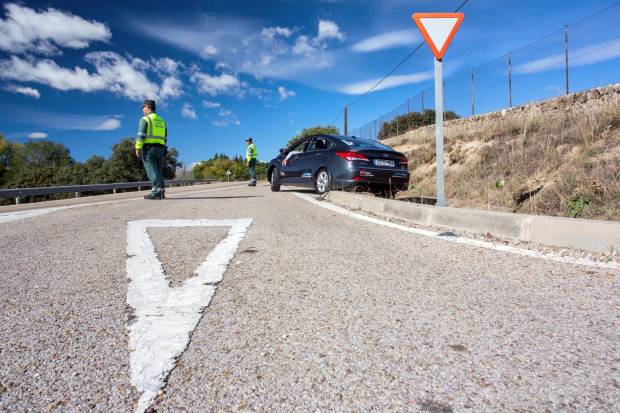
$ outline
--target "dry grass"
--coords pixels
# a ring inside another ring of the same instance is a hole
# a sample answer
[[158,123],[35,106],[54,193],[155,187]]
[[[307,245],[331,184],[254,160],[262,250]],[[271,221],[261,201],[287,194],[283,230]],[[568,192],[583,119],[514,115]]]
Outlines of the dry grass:
[[[577,94],[511,110],[446,123],[445,161],[446,171],[446,197],[450,205],[458,206],[560,216],[567,216],[620,221],[620,90],[617,86]],[[435,196],[435,151],[433,127],[425,127],[383,142],[407,153],[412,171],[411,188],[407,196]]]

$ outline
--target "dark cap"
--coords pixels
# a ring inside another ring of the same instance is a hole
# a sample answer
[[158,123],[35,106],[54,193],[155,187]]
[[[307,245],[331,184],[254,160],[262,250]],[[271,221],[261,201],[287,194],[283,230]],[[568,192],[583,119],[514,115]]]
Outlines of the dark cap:
[[146,99],[148,100],[144,100],[143,105],[144,106],[146,106],[154,110],[156,106],[156,104],[154,100]]
[[244,140],[247,142],[252,142],[252,138],[250,137],[249,137]]

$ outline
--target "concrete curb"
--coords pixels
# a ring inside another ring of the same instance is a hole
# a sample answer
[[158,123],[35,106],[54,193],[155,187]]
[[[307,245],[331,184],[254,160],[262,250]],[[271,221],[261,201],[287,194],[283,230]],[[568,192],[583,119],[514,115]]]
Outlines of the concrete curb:
[[563,248],[573,248],[596,252],[608,253],[612,251],[620,251],[620,222],[550,217],[456,208],[428,206],[338,191],[331,191],[327,199],[335,204],[355,210],[374,214],[378,216],[404,219],[425,227],[435,227],[481,234],[489,233],[499,237]]

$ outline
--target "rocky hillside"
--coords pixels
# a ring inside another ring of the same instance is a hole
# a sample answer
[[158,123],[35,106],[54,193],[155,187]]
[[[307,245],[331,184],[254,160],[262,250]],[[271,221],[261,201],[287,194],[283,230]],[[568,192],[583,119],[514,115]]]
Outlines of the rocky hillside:
[[[620,83],[612,86],[590,90],[550,100],[483,115],[449,121],[445,125],[446,200],[450,206],[608,220],[620,220]],[[427,197],[435,195],[435,148],[434,127],[429,125],[383,141],[387,145],[407,154],[412,172],[411,189],[398,197],[418,196]]]

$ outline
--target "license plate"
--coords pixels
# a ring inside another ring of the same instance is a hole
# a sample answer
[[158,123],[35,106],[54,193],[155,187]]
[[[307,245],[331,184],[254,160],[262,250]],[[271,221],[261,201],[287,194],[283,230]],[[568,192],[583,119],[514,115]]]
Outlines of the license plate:
[[375,166],[381,166],[394,167],[395,164],[393,160],[386,160],[380,159],[376,159],[373,161]]

